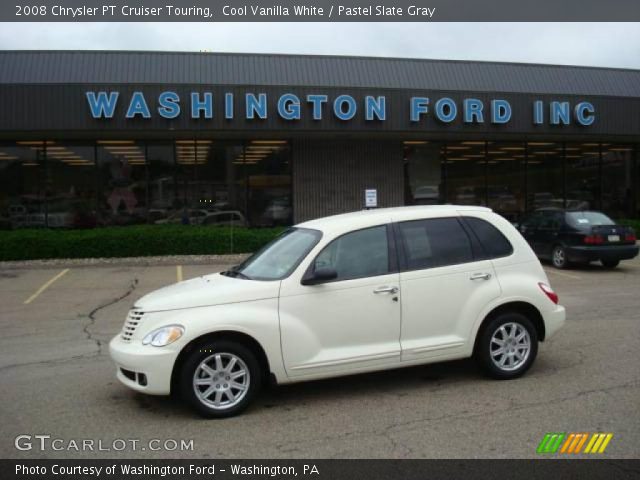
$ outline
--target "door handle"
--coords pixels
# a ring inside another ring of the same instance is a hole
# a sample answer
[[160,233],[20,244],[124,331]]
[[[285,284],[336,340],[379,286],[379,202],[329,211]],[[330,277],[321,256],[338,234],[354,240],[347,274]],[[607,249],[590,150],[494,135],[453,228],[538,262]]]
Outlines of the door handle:
[[491,278],[491,274],[489,273],[474,273],[470,278],[470,280],[488,280]]
[[394,294],[398,292],[398,287],[392,286],[382,286],[377,288],[372,292],[375,294],[380,294],[387,293]]

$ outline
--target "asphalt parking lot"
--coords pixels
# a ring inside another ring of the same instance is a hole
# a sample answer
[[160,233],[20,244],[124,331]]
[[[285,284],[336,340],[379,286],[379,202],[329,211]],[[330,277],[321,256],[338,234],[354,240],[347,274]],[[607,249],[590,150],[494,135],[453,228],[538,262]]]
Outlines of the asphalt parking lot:
[[[98,267],[0,268],[0,393],[2,429],[1,458],[149,458],[153,457],[236,458],[508,458],[535,457],[538,444],[546,432],[610,432],[615,434],[604,456],[619,458],[640,457],[640,258],[609,272],[598,266],[560,272],[545,266],[552,284],[569,312],[566,327],[554,338],[542,344],[537,361],[525,378],[504,382],[486,380],[468,360],[274,388],[266,391],[244,415],[226,420],[202,420],[174,398],[140,396],[118,383],[106,344],[121,328],[128,309],[139,296],[166,284],[223,269],[226,265],[102,266]],[[96,439],[111,447],[114,439],[140,439],[142,446],[150,439],[193,439],[193,451],[89,451],[17,450],[14,445],[15,436],[42,434],[68,440]]]

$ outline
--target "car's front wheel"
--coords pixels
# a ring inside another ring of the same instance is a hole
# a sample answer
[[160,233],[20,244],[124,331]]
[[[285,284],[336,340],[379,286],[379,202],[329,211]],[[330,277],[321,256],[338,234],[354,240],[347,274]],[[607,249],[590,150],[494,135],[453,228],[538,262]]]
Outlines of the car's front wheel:
[[487,374],[495,379],[511,379],[522,375],[530,368],[537,354],[538,344],[537,332],[531,321],[521,313],[512,312],[501,314],[492,319],[482,330],[476,353],[477,358]]
[[211,418],[219,418],[232,416],[238,414],[248,407],[260,388],[262,377],[258,361],[252,351],[239,343],[223,340],[204,343],[201,347],[194,349],[182,366],[180,381],[181,391],[183,395],[200,415]]

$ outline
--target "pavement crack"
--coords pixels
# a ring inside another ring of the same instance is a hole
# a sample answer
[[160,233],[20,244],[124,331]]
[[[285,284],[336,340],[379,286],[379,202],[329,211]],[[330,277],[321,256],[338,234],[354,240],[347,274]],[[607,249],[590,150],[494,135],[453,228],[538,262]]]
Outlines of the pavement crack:
[[89,330],[95,325],[96,319],[96,315],[99,311],[116,304],[126,298],[134,292],[138,284],[138,278],[134,278],[131,282],[127,290],[123,294],[116,298],[93,309],[88,315],[89,322],[84,326],[83,330],[88,340],[95,342],[98,349],[96,355],[101,355],[102,351],[102,341],[94,337],[92,332]]
[[6,365],[0,367],[0,372],[4,372],[13,368],[20,367],[38,365],[53,365],[81,359],[87,359],[97,357],[102,354],[102,341],[94,337],[92,332],[90,331],[91,327],[95,325],[96,319],[96,315],[99,311],[115,304],[126,298],[134,292],[139,282],[137,278],[134,278],[125,292],[116,298],[95,308],[87,315],[80,315],[81,318],[88,318],[89,320],[82,330],[87,339],[95,343],[98,350],[94,353],[82,355],[76,355],[64,358],[54,358],[46,360]]

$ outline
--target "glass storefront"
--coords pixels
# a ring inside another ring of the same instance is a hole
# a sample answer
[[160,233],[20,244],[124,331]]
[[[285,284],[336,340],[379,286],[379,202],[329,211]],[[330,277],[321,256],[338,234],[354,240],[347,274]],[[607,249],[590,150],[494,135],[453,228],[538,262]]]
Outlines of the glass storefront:
[[198,139],[169,141],[99,140],[95,142],[41,141],[6,142],[0,144],[0,228],[44,227],[53,228],[82,228],[142,224],[168,224],[259,226],[289,225],[293,222],[289,141],[279,140],[220,141]]
[[[405,204],[446,203],[466,205],[486,205],[512,221],[516,221],[526,213],[539,208],[548,207],[601,210],[615,218],[638,218],[640,214],[640,168],[634,145],[607,143],[548,142],[544,141],[516,142],[485,141],[433,142],[409,140],[404,142],[405,192]],[[418,194],[422,185],[428,185],[429,201],[422,200]]]
[[[0,143],[0,228],[46,227],[51,228],[81,228],[141,224],[225,225],[260,227],[293,224],[291,161],[291,143],[285,140],[241,140],[181,139],[173,141],[110,140],[72,141],[34,140]],[[517,221],[523,214],[542,207],[601,210],[615,218],[638,218],[640,214],[640,163],[636,145],[598,142],[494,141],[471,140],[451,142],[411,139],[403,142],[404,202],[407,206],[446,203],[486,205],[512,221]]]

